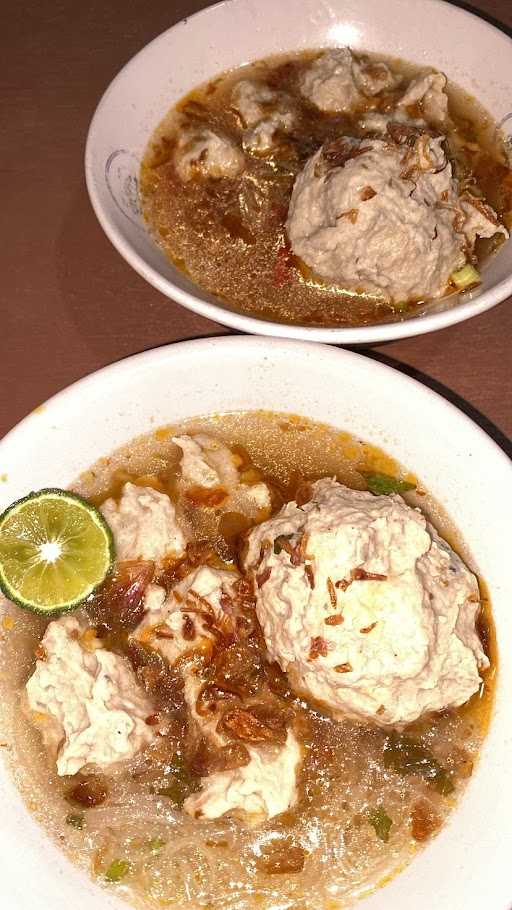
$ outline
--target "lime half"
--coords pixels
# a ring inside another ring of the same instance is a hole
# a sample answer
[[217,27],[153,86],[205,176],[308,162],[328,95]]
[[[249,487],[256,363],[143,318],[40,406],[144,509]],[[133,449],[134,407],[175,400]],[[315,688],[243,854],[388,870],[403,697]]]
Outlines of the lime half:
[[115,554],[112,533],[101,513],[91,504],[78,495],[59,489],[42,489],[12,504],[0,517],[0,588],[9,599],[24,608],[45,614],[73,609],[81,604],[104,581],[112,566]]

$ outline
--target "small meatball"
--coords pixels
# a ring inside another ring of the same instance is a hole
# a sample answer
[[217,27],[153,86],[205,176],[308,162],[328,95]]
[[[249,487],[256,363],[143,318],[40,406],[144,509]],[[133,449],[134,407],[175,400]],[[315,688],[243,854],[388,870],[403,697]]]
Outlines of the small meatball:
[[263,155],[268,154],[275,144],[276,134],[289,132],[293,127],[296,118],[291,108],[291,100],[283,93],[275,91],[262,83],[248,80],[243,80],[235,85],[232,94],[232,105],[237,112],[243,125],[246,129],[243,136],[243,147],[252,154]]
[[274,90],[262,83],[249,80],[242,80],[234,86],[231,98],[232,107],[237,111],[244,127],[253,127],[263,119],[275,108],[279,95]]
[[401,77],[397,77],[384,62],[375,62],[363,59],[357,60],[354,56],[352,65],[355,83],[364,96],[369,97],[373,97],[381,92],[390,90],[396,87],[401,80]]
[[365,104],[365,100],[395,86],[399,80],[384,63],[375,63],[355,58],[348,47],[326,51],[315,60],[303,75],[300,86],[302,94],[318,108],[326,112],[352,112]]
[[42,641],[44,660],[38,660],[35,669],[26,686],[30,716],[40,731],[46,748],[56,760],[58,776],[73,775],[88,765],[108,770],[132,758],[153,740],[155,734],[145,720],[154,713],[152,705],[139,686],[127,659],[103,649],[94,637],[94,632],[76,618],[66,616],[49,624]]
[[188,486],[197,486],[208,488],[222,486],[230,488],[238,484],[239,480],[238,470],[232,454],[229,448],[219,440],[205,434],[199,434],[192,436],[185,435],[173,438],[173,442],[181,449],[182,455],[180,464],[182,481]]
[[174,506],[167,495],[148,487],[144,487],[129,483],[125,483],[119,501],[110,498],[102,505],[101,510],[113,533],[118,560],[150,560],[158,562],[167,557],[179,557],[184,554],[187,542],[185,533],[179,525]]
[[300,87],[302,94],[318,108],[326,112],[349,112],[357,108],[361,102],[361,95],[354,79],[352,68],[353,57],[348,47],[324,52],[305,72],[302,78]]
[[297,776],[302,760],[302,751],[296,738],[290,730],[283,746],[248,747],[251,761],[246,765],[229,771],[215,772],[201,779],[202,787],[200,792],[189,797],[184,804],[185,811],[194,817],[215,818],[227,815],[240,817],[249,826],[255,826],[293,807],[298,802]]
[[[250,531],[245,568],[264,582],[256,588],[256,609],[271,659],[277,661],[298,693],[321,704],[336,717],[348,716],[385,726],[412,722],[428,711],[438,711],[465,703],[481,686],[480,670],[489,666],[475,627],[480,602],[477,579],[427,522],[419,510],[409,507],[399,495],[380,496],[350,489],[328,478],[314,483],[311,499],[300,507],[294,502],[288,503],[277,515]],[[330,618],[342,616],[343,622],[332,622]]]
[[274,112],[268,117],[258,123],[255,127],[244,134],[243,144],[245,149],[254,154],[265,155],[276,145],[276,135],[279,133],[288,133],[293,127],[295,120],[293,113],[289,111],[283,112]]
[[447,80],[444,74],[437,72],[414,78],[398,103],[399,107],[406,108],[418,103],[427,122],[440,126],[444,125],[448,118],[448,98],[445,91]]
[[200,490],[220,491],[218,501],[210,500],[213,505],[217,505],[225,511],[237,512],[252,518],[268,517],[271,510],[271,498],[268,486],[263,482],[243,483],[240,476],[237,456],[221,441],[206,434],[199,434],[192,436],[185,435],[173,438],[173,442],[182,450],[181,467],[181,483],[189,497],[194,501],[194,495],[201,502]]
[[202,178],[212,178],[217,179],[223,177],[235,178],[243,172],[245,164],[243,152],[228,138],[217,134],[206,128],[191,128],[182,130],[179,134],[174,156],[174,161],[177,172],[182,181],[187,182],[193,179]]

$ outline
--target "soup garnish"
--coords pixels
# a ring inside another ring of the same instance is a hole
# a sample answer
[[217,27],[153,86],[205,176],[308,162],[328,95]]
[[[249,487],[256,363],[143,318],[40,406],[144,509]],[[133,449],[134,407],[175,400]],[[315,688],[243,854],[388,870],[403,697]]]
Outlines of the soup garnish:
[[27,609],[47,614],[76,608],[103,583],[113,564],[114,552],[112,532],[101,514],[93,505],[75,494],[58,489],[45,489],[31,494],[10,506],[0,517],[0,588],[10,600]]

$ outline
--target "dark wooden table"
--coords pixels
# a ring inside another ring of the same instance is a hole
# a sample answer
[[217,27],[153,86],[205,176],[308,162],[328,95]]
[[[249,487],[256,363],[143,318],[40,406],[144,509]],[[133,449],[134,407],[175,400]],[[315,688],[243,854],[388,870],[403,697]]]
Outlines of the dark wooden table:
[[[0,436],[45,399],[79,377],[126,355],[177,340],[228,333],[227,329],[183,309],[149,286],[126,264],[106,239],[91,209],[84,182],[83,159],[86,132],[98,99],[120,67],[141,47],[180,18],[209,4],[203,0],[85,0],[84,4],[70,0],[5,0],[2,21],[2,105],[1,216],[0,429]],[[378,346],[364,351],[416,376],[455,401],[483,425],[506,448],[512,433],[512,303],[511,299],[477,318],[437,333]],[[473,0],[474,7],[512,28],[512,0]]]

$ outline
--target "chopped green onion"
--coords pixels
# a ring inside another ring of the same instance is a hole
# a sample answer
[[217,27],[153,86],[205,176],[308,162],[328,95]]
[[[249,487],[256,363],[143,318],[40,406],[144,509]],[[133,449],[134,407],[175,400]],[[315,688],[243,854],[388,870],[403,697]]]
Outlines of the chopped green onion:
[[176,806],[181,807],[187,797],[198,790],[200,786],[198,777],[191,772],[183,756],[178,753],[175,753],[167,769],[172,773],[158,785],[153,788],[152,792],[160,796],[169,798]]
[[408,491],[416,488],[416,484],[382,473],[368,473],[363,475],[366,479],[368,490],[375,495],[388,495],[394,493],[399,493]]
[[178,752],[175,752],[169,764],[169,769],[177,779],[187,784],[192,784],[192,776],[190,772],[189,767],[183,755]]
[[66,817],[65,822],[70,826],[77,830],[81,830],[84,826],[85,822],[85,818],[83,813],[69,813]]
[[404,301],[392,301],[392,307],[395,311],[400,312],[404,312],[408,310],[411,306],[411,301],[404,300]]
[[168,798],[178,807],[182,807],[187,796],[189,795],[186,787],[180,780],[170,781],[166,786],[165,785],[151,791],[159,796]]
[[166,845],[166,841],[158,837],[154,837],[149,840],[147,844],[148,849],[154,852],[159,852]]
[[119,883],[127,874],[130,871],[131,865],[127,860],[117,859],[112,862],[105,873],[105,879],[111,883]]
[[283,534],[275,538],[274,545],[274,554],[278,556],[281,552],[286,542],[291,539],[295,535],[291,534]]
[[479,272],[469,263],[452,274],[451,278],[456,287],[460,290],[466,290],[473,287],[481,282],[481,278]]
[[389,838],[389,833],[393,823],[391,819],[382,805],[381,805],[369,813],[368,818],[369,823],[372,825],[378,838],[384,842],[388,842]]
[[421,777],[439,793],[446,796],[453,792],[455,788],[449,773],[435,758],[431,751],[425,748],[420,742],[403,734],[392,732],[386,739],[384,750],[384,766],[402,776],[410,774],[415,774]]

